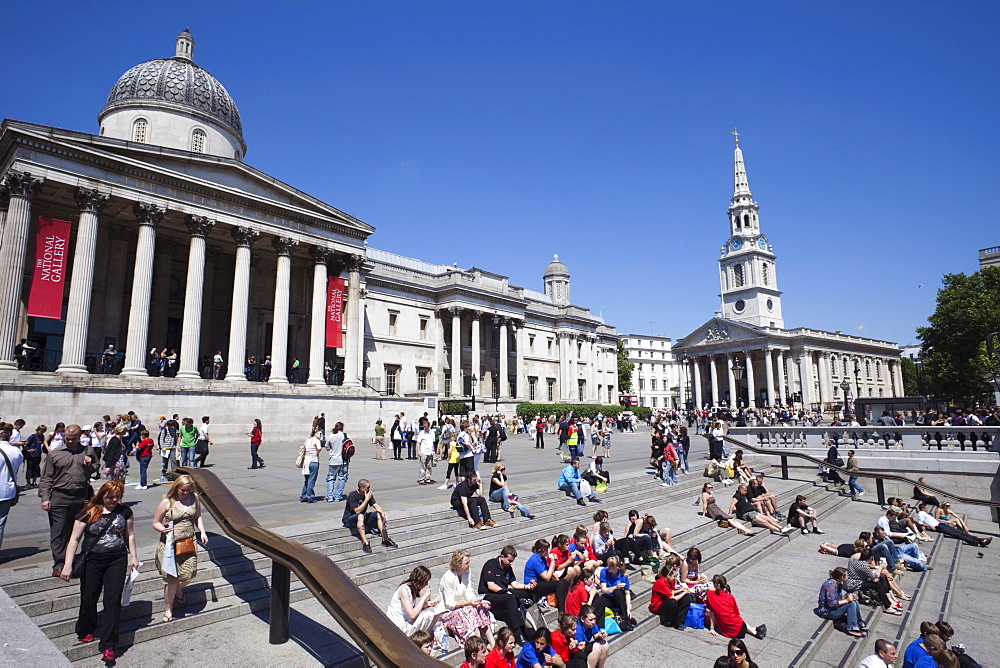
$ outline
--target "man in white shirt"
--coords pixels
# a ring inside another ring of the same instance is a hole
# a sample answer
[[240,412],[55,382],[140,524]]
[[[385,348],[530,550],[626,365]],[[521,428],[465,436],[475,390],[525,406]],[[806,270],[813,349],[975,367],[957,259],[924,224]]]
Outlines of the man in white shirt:
[[6,521],[11,507],[19,495],[19,491],[16,483],[19,469],[23,461],[23,456],[21,448],[12,446],[10,442],[11,435],[8,430],[0,431],[0,477],[0,548],[2,544]]
[[197,440],[195,448],[195,463],[200,467],[204,467],[209,451],[209,447],[212,443],[209,434],[210,416],[203,416],[201,425],[199,426]]
[[428,418],[421,418],[419,430],[415,436],[417,449],[419,460],[419,468],[418,485],[436,484],[435,480],[431,479],[431,475],[435,450],[434,445],[434,434],[430,429],[430,424]]
[[886,668],[895,664],[897,660],[897,651],[895,646],[887,640],[882,639],[878,639],[875,644],[875,653],[865,658],[858,664],[858,668]]
[[993,538],[988,538],[982,539],[938,520],[926,512],[928,505],[922,502],[918,506],[917,523],[931,530],[965,542],[970,545],[981,547],[987,547],[991,542]]

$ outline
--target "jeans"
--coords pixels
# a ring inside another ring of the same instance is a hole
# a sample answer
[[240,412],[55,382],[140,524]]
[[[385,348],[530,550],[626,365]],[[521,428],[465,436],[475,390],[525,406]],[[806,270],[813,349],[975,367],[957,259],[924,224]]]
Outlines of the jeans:
[[166,473],[174,468],[176,468],[178,463],[177,458],[177,450],[172,448],[161,451],[162,466],[161,467],[161,477],[165,477]]
[[849,476],[849,487],[852,493],[856,493],[860,494],[866,491],[857,484],[858,476]]
[[143,457],[138,459],[140,471],[140,486],[145,487],[147,486],[147,471],[149,463],[153,457],[149,456],[150,457]]
[[12,499],[0,501],[0,547],[2,547],[3,537],[7,519],[12,503]]
[[195,448],[193,447],[180,447],[181,457],[181,466],[186,466],[193,465],[195,459],[194,452]]
[[309,462],[308,474],[304,475],[304,484],[300,495],[300,499],[310,500],[314,498],[314,489],[317,478],[319,463],[317,462]]
[[260,443],[258,442],[250,442],[250,449],[252,462],[251,466],[254,468],[258,468],[264,466],[264,461],[258,454]]
[[817,612],[818,616],[833,621],[837,621],[846,617],[846,626],[848,630],[855,631],[859,629],[858,623],[860,616],[860,609],[857,601],[852,601],[842,605],[835,610],[829,612],[824,615]]
[[[571,493],[579,501],[582,497],[579,483],[575,482],[564,483],[559,486],[560,490]],[[592,500],[597,497],[592,493],[589,498]]]
[[340,501],[344,500],[343,491],[347,480],[349,463],[345,463],[338,465],[333,464],[329,465],[326,481],[327,485],[325,498],[329,501]]
[[664,463],[665,467],[665,472],[663,477],[663,481],[669,483],[678,484],[677,473],[676,471],[678,462],[672,462],[666,459]]
[[689,452],[686,448],[680,455],[681,459],[679,460],[683,462],[683,470],[686,472],[690,472],[690,467],[688,462]]
[[[492,502],[500,503],[504,511],[508,511],[511,505],[509,498],[509,491],[507,487],[503,487],[490,494],[489,499]],[[518,503],[514,505],[522,515],[526,517],[531,514],[529,509],[523,505]]]

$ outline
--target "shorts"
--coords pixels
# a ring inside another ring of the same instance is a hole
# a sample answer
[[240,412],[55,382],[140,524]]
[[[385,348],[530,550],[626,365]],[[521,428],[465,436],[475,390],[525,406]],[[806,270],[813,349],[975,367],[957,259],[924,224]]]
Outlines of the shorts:
[[[376,532],[378,527],[378,514],[374,511],[364,513],[364,525],[367,533],[371,533]],[[344,526],[354,532],[357,530],[357,519],[360,514],[352,514],[344,518]]]
[[758,516],[758,511],[750,511],[739,516],[740,519],[745,521],[751,523],[755,522]]

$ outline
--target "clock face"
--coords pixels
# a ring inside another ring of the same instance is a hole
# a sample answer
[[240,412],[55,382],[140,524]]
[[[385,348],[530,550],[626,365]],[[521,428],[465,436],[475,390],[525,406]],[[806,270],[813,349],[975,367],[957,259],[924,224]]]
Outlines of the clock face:
[[739,251],[743,246],[743,240],[737,237],[731,241],[730,246],[733,251]]
[[758,245],[760,249],[765,250],[767,249],[767,244],[766,240],[762,237],[760,237],[757,242]]

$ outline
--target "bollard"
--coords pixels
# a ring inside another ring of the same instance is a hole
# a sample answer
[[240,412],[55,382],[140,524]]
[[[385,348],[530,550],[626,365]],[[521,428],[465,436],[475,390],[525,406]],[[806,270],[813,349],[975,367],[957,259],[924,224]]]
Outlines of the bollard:
[[272,560],[271,588],[269,630],[269,643],[274,644],[283,644],[289,640],[290,591],[290,570],[284,565]]
[[786,455],[781,455],[781,462],[782,480],[789,480],[788,469],[788,463]]
[[876,482],[878,498],[878,502],[881,506],[886,504],[886,499],[884,487],[884,482],[882,478],[876,478]]

